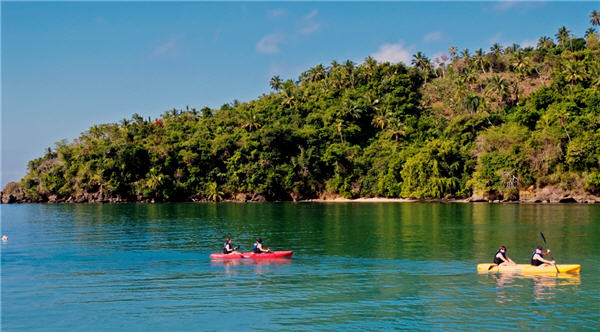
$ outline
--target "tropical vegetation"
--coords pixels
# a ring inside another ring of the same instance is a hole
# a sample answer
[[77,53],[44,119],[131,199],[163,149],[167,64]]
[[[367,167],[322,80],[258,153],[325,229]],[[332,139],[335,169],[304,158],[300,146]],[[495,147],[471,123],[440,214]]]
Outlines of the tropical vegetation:
[[[377,61],[370,57],[360,64],[333,61],[330,65],[318,65],[304,72],[295,80],[275,76],[269,81],[273,91],[248,102],[233,101],[218,108],[171,110],[154,120],[137,115],[117,123],[95,125],[71,142],[59,141],[42,156],[29,162],[27,175],[17,184],[11,184],[11,190],[21,190],[28,200],[45,201],[51,196],[67,198],[83,193],[101,193],[103,197],[120,197],[126,200],[186,201],[231,199],[241,194],[271,200],[293,200],[315,198],[325,194],[355,197],[458,198],[494,192],[504,199],[518,199],[520,189],[552,185],[568,189],[579,188],[595,194],[600,192],[600,37],[592,26],[581,39],[562,26],[553,37],[542,36],[535,47],[493,44],[489,49],[466,50],[450,47],[448,55],[430,59],[420,51],[414,54],[411,66]],[[598,25],[598,13],[592,11],[590,23]]]

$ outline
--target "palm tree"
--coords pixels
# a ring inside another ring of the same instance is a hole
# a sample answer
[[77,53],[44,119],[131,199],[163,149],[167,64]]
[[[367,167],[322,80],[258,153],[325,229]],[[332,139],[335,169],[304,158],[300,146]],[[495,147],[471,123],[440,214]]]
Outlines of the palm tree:
[[400,120],[396,118],[392,118],[389,122],[388,130],[387,130],[390,137],[394,138],[395,141],[398,142],[400,136],[402,136],[406,135],[406,127]]
[[280,90],[282,85],[282,81],[280,77],[277,75],[276,75],[272,77],[270,81],[270,85],[275,91],[279,91]]
[[530,73],[531,67],[529,61],[524,55],[522,51],[518,51],[515,55],[514,59],[511,65],[512,69],[516,72],[522,77]]
[[285,106],[292,107],[296,104],[296,99],[294,93],[294,84],[291,80],[287,80],[283,85],[283,100],[281,104]]
[[482,103],[482,99],[478,96],[473,94],[471,94],[465,98],[464,103],[465,108],[469,111],[472,115],[477,112],[478,108],[480,107]]
[[496,74],[496,75],[492,76],[488,81],[487,89],[488,93],[498,96],[503,103],[508,95],[508,83],[505,79],[500,76]]
[[490,49],[493,54],[497,56],[501,54],[502,52],[502,46],[500,44],[496,43],[495,44],[494,43]]
[[436,57],[436,61],[438,65],[438,69],[439,67],[442,71],[442,76],[444,79],[446,78],[445,71],[447,63],[448,57],[448,56],[444,54],[439,57]]
[[343,119],[342,121],[341,119],[337,121],[336,126],[337,131],[340,136],[341,143],[344,144],[343,131],[342,133],[343,127]]
[[576,61],[569,61],[563,64],[562,72],[565,77],[566,81],[570,83],[572,87],[579,82],[584,81],[585,69],[581,63]]
[[584,35],[584,36],[586,39],[595,34],[596,34],[596,30],[594,28],[590,28],[588,29],[587,29]]
[[559,43],[559,45],[564,47],[570,39],[571,32],[564,26],[562,26],[555,35]]
[[484,67],[485,59],[483,50],[480,47],[476,52],[475,58],[475,62],[480,65],[482,71],[485,75],[486,72]]
[[592,62],[589,67],[589,75],[591,79],[590,85],[591,87],[600,88],[600,64],[597,63],[599,62]]
[[593,26],[597,26],[600,25],[600,12],[593,10],[590,14],[590,22]]
[[513,44],[505,49],[505,53],[509,54],[510,53],[515,53],[520,49],[520,45],[513,43]]
[[352,61],[348,60],[344,63],[344,66],[346,74],[350,81],[352,87],[354,88],[354,73],[355,65]]
[[428,58],[421,52],[417,52],[417,53],[413,55],[413,58],[411,62],[414,66],[420,69],[424,78],[424,82],[427,83],[427,77],[429,76],[432,67],[430,62]]
[[370,56],[368,56],[365,60],[365,66],[367,73],[366,73],[368,78],[370,78],[375,74],[377,67],[377,61],[373,58]]
[[216,182],[210,182],[206,187],[206,196],[209,201],[212,201],[217,202],[221,200],[224,193],[220,191]]
[[[146,183],[148,187],[154,191],[155,191],[163,184],[163,179],[162,175],[159,174],[156,168],[151,168],[151,169],[148,175],[147,181]],[[156,192],[154,193],[156,196]]]
[[309,70],[309,80],[312,82],[320,81],[326,77],[326,71],[323,65],[319,64]]
[[456,57],[457,51],[456,47],[454,46],[450,46],[448,52],[450,55],[451,59],[454,59]]
[[470,57],[469,51],[468,49],[464,49],[461,53],[462,57],[468,61]]
[[250,132],[251,132],[263,126],[262,125],[262,124],[258,122],[257,117],[252,107],[249,109],[241,112],[241,117],[243,121],[243,122],[241,127],[248,130]]
[[540,49],[546,48],[550,48],[554,46],[552,39],[546,36],[542,36],[544,37],[539,38],[537,44],[537,48]]
[[389,123],[389,117],[388,113],[382,110],[378,109],[376,109],[376,114],[373,119],[372,122],[373,126],[376,128],[384,129]]

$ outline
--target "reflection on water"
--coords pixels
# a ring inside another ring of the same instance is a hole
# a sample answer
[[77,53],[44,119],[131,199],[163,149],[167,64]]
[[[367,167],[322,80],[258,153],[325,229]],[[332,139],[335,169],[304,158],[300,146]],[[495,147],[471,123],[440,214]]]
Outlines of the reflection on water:
[[[454,330],[477,330],[483,327],[516,330],[537,330],[541,326],[574,330],[598,329],[600,316],[597,309],[589,303],[599,303],[600,268],[596,258],[600,253],[600,205],[512,205],[420,203],[353,204],[225,204],[35,205],[2,206],[2,231],[10,240],[2,245],[2,331],[32,331],[141,330],[145,331],[248,330],[385,330],[389,329]],[[475,272],[477,263],[489,262],[498,247],[504,245],[510,248],[510,256],[518,263],[528,263],[532,249],[540,242],[539,231],[544,232],[557,261],[583,265],[582,276],[530,276],[503,274],[480,275]],[[294,250],[294,259],[210,261],[209,254],[221,250],[224,239],[229,235],[242,250],[248,251],[257,237],[262,237],[274,250]],[[252,315],[234,315],[226,307],[252,311]]]
[[[271,258],[269,259],[234,259],[212,260],[210,262],[211,266],[223,268],[225,275],[230,276],[240,273],[246,273],[250,271],[258,275],[260,275],[271,272],[273,269],[270,267],[283,264],[292,264],[292,258]],[[237,267],[244,267],[243,271]]]
[[[581,285],[581,278],[580,274],[570,274],[542,275],[524,274],[516,272],[508,272],[504,273],[489,274],[495,281],[497,292],[497,297],[496,302],[501,303],[510,302],[512,299],[508,291],[513,291],[516,284],[519,287],[521,292],[525,291],[532,290],[534,295],[534,300],[548,300],[553,298],[558,292],[563,291],[573,292],[577,290],[577,285]],[[530,284],[530,288],[525,286]]]
[[216,266],[227,266],[250,265],[259,265],[282,264],[292,264],[292,258],[269,258],[267,259],[225,259],[221,260],[215,259],[211,260],[211,265]]
[[552,298],[556,295],[557,291],[562,290],[576,291],[578,287],[569,287],[567,286],[580,285],[581,283],[581,279],[579,274],[575,274],[571,275],[567,274],[561,274],[563,275],[551,276],[545,276],[541,275],[532,277],[533,283],[533,288],[536,300],[546,300]]

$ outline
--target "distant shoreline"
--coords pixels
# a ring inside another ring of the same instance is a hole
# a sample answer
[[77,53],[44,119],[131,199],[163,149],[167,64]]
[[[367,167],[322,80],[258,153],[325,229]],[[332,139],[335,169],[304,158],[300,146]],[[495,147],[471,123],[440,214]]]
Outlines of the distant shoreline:
[[204,204],[207,203],[245,203],[257,204],[264,203],[296,203],[300,204],[305,203],[333,204],[342,203],[444,203],[465,203],[488,204],[539,204],[543,205],[548,204],[600,204],[600,199],[596,200],[592,200],[578,201],[572,198],[561,200],[491,200],[467,198],[461,199],[450,198],[446,199],[421,199],[376,197],[372,198],[357,198],[355,199],[349,198],[338,197],[334,198],[323,199],[319,198],[293,201],[289,200],[260,201],[225,199],[217,202],[201,200],[197,201],[157,201],[159,202],[145,200],[139,201],[95,201],[79,202],[59,200],[57,201],[41,201],[37,202],[29,201],[18,201],[8,202],[2,201],[1,204],[14,204],[18,205],[23,204],[74,204],[78,205],[95,204],[106,204],[110,205],[129,204],[156,204],[179,203]]

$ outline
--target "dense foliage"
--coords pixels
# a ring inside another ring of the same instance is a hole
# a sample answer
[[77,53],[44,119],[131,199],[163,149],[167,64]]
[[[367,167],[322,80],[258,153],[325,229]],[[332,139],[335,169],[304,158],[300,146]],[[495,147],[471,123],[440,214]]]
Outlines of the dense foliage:
[[106,197],[122,197],[129,200],[151,199],[169,201],[197,199],[217,201],[244,193],[250,197],[260,195],[270,200],[307,199],[327,193],[351,197],[403,197],[426,198],[464,197],[493,191],[507,199],[518,198],[519,189],[552,185],[600,192],[600,45],[597,32],[590,28],[584,38],[576,38],[563,26],[556,35],[556,44],[551,38],[541,37],[536,48],[493,45],[488,52],[450,49],[449,56],[430,60],[420,52],[413,57],[413,66],[377,62],[370,57],[362,64],[333,62],[329,67],[318,65],[301,74],[296,81],[282,80],[276,75],[271,81],[273,92],[246,103],[235,101],[216,110],[207,108],[169,111],[155,121],[136,115],[119,123],[94,126],[71,143],[59,142],[44,155],[28,163],[28,174],[21,180],[20,188],[29,199],[42,201],[51,195],[67,198],[82,192],[100,192]]

